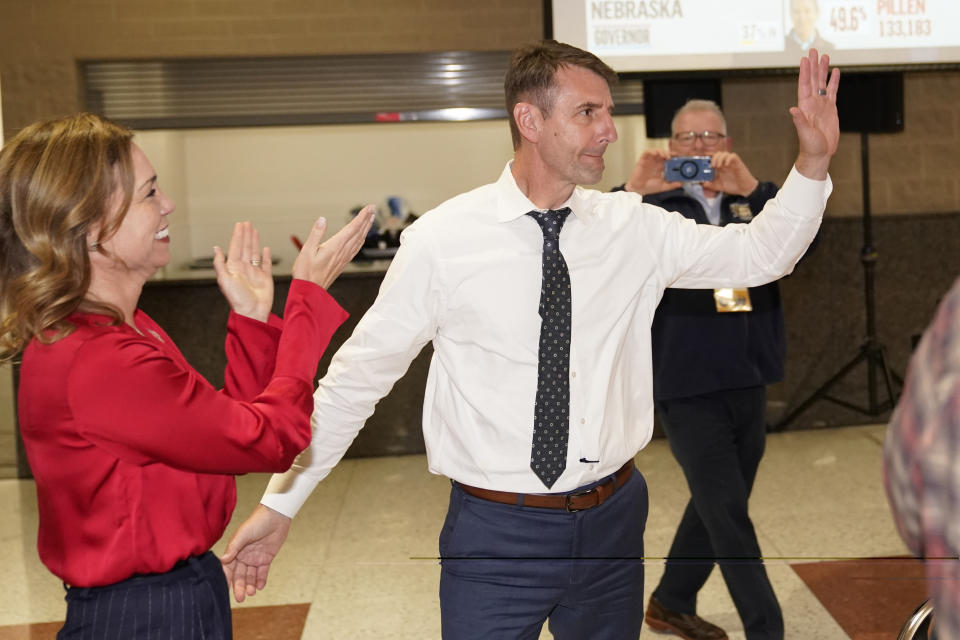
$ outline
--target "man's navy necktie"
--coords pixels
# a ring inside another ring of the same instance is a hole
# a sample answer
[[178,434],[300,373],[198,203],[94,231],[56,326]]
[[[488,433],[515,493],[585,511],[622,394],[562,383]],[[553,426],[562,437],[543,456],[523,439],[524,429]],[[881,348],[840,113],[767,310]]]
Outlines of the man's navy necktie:
[[571,289],[568,268],[559,248],[559,236],[563,223],[572,210],[564,208],[559,210],[535,211],[528,212],[539,224],[543,233],[542,284],[539,311],[542,320],[539,344],[539,363],[531,462],[531,468],[549,489],[564,471],[566,465],[569,425],[569,355],[571,331]]

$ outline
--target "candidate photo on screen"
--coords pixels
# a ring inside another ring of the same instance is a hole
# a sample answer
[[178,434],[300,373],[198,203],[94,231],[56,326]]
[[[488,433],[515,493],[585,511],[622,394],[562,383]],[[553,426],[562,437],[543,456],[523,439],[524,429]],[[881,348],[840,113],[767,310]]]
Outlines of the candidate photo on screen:
[[802,56],[811,48],[815,48],[822,53],[830,53],[834,45],[822,37],[817,28],[820,12],[817,0],[789,0],[791,27],[785,38],[785,51],[794,56]]

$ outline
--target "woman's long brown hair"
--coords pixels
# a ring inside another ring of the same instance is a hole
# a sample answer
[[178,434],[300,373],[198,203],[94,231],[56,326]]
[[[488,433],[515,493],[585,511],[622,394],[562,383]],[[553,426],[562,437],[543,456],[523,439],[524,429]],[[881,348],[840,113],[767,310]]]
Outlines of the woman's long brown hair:
[[[123,319],[118,309],[84,299],[90,283],[90,251],[99,251],[99,242],[115,233],[131,203],[133,184],[133,172],[131,156],[132,131],[94,114],[82,114],[34,124],[21,131],[0,150],[0,361],[16,357],[33,338],[48,344],[68,335],[74,328],[67,318],[77,310],[106,314],[119,324]],[[111,216],[107,206],[118,187],[124,195],[117,215]],[[97,229],[95,239],[88,234]]]

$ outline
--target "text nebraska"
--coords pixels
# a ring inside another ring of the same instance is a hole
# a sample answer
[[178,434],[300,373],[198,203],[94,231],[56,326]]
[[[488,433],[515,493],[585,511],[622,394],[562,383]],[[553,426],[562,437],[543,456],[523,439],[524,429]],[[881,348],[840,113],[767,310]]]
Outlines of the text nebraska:
[[683,12],[681,0],[596,0],[591,3],[591,17],[595,20],[649,19],[654,18],[683,18]]

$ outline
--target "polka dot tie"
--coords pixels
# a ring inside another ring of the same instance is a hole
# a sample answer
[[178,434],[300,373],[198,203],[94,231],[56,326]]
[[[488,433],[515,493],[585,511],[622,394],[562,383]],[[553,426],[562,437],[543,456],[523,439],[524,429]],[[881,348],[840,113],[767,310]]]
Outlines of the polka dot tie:
[[532,211],[528,214],[537,221],[543,233],[542,284],[539,311],[542,320],[539,344],[539,363],[531,462],[531,468],[548,488],[552,487],[566,467],[569,426],[569,353],[571,330],[571,286],[567,265],[559,249],[559,236],[563,223],[572,210],[564,208],[544,212]]

